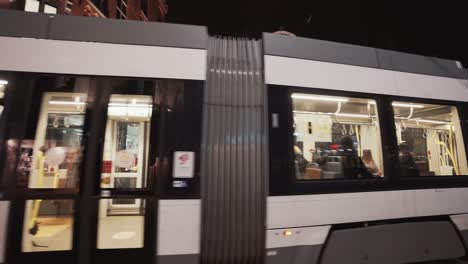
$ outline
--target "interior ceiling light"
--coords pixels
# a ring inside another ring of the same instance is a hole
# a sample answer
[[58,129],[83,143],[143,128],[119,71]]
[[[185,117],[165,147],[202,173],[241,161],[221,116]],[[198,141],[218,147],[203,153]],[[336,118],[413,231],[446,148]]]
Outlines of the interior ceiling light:
[[344,117],[348,117],[365,118],[370,118],[370,116],[365,114],[360,114],[344,113],[337,113],[334,115]]
[[320,101],[339,102],[345,102],[349,101],[349,100],[345,98],[341,98],[327,97],[310,95],[300,94],[294,94],[290,96],[292,97],[291,98],[297,99],[316,100]]
[[415,121],[424,123],[439,124],[447,124],[445,125],[449,124],[449,122],[436,120],[422,119],[414,119]]
[[85,102],[81,102],[69,101],[49,101],[49,104],[56,105],[85,105]]
[[415,108],[424,108],[424,105],[417,104],[413,104],[401,103],[394,102],[393,101],[392,106],[400,107]]
[[326,113],[307,111],[300,111],[296,110],[292,112],[298,114],[318,114],[318,115],[322,114],[329,115],[333,115],[341,117],[346,117],[363,118],[371,118],[371,116],[364,114],[345,113]]
[[7,85],[8,83],[8,81],[6,80],[0,79],[0,85]]
[[144,104],[130,103],[132,104],[128,103],[109,103],[108,105],[112,107],[144,107],[146,108],[151,107],[151,104]]
[[[425,106],[420,104],[416,104],[402,103],[393,102],[392,105],[393,106],[399,107],[416,108],[424,108]],[[372,100],[373,101],[369,100],[368,103],[371,104],[375,105],[376,103],[376,102]]]

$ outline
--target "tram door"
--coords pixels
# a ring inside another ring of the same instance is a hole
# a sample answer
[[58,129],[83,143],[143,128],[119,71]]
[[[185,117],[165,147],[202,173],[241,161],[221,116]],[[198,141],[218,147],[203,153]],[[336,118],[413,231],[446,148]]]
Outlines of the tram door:
[[155,100],[158,80],[64,76],[22,73],[9,74],[13,89],[11,101],[7,101],[5,107],[15,111],[6,111],[4,117],[15,125],[7,127],[8,156],[5,177],[9,178],[9,192],[12,202],[10,219],[16,219],[11,222],[7,253],[8,263],[129,263],[133,260],[143,264],[153,263],[155,258],[157,206],[156,162],[159,150],[158,139],[159,106]]
[[[202,100],[203,82],[196,81],[60,76],[30,73],[11,73],[9,81],[13,91],[6,102],[3,118],[13,125],[7,127],[7,156],[4,176],[7,177],[9,199],[12,201],[10,219],[15,219],[9,228],[7,256],[7,263],[38,263],[115,264],[136,262],[140,264],[155,263],[157,253],[162,255],[174,252],[170,246],[175,237],[183,241],[184,237],[165,220],[162,230],[175,230],[176,234],[164,235],[157,241],[159,199],[199,199]],[[191,153],[193,163],[190,169],[173,170],[175,154]],[[166,246],[162,250],[157,252],[157,242]],[[177,224],[182,220],[174,218]]]
[[[111,142],[105,142],[106,147],[110,145],[111,155],[111,160],[103,162],[109,162],[111,166],[111,173],[109,179],[110,188],[141,188],[144,180],[143,174],[146,169],[143,163],[144,158],[147,154],[148,149],[146,148],[148,144],[149,120],[141,122],[137,119],[133,118],[125,121],[113,120],[111,119],[107,121],[107,127],[108,135],[105,139]],[[136,199],[111,199],[109,202],[109,209],[111,214],[128,213],[136,212],[141,208],[141,203]],[[108,155],[106,148],[104,156]]]
[[100,106],[106,108],[103,112],[108,114],[98,117],[103,120],[97,122],[101,129],[100,140],[103,144],[100,148],[102,154],[95,160],[100,160],[101,168],[100,185],[98,189],[98,195],[95,232],[96,237],[92,263],[128,263],[133,260],[137,260],[142,263],[152,263],[154,256],[156,229],[155,213],[157,204],[154,181],[155,175],[154,169],[159,145],[155,142],[159,133],[156,128],[158,121],[155,99],[156,81],[132,80],[104,80],[101,85],[109,91],[104,96],[107,102]]

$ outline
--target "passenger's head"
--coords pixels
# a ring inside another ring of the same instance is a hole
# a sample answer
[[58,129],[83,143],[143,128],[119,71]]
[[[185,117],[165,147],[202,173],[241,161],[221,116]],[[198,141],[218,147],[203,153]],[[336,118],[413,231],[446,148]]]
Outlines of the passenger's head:
[[409,152],[410,150],[410,148],[408,144],[406,143],[401,143],[399,146],[399,151],[404,152]]
[[343,149],[348,150],[354,150],[354,144],[353,139],[349,136],[345,136],[341,138],[340,143],[343,148]]
[[372,153],[370,149],[364,149],[363,152],[362,160],[366,162],[374,161],[373,160]]

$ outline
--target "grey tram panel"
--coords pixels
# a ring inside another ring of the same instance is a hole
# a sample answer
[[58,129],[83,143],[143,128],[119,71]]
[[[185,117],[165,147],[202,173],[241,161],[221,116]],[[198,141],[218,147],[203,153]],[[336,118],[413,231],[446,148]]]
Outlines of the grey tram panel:
[[265,33],[263,34],[265,50],[265,55],[269,55],[327,62],[333,63],[382,69],[387,70],[429,75],[462,79],[468,78],[467,71],[458,66],[456,61],[430,57],[393,51],[340,43],[297,37],[292,37]]
[[319,258],[321,250],[323,245],[308,245],[306,246],[299,246],[287,247],[275,248],[267,249],[266,264],[307,264],[318,263]]
[[206,83],[204,103],[203,154],[202,174],[206,176],[202,184],[202,224],[201,263],[217,260],[221,263],[263,263],[265,243],[265,231],[266,176],[260,160],[266,157],[263,151],[265,147],[261,137],[263,127],[260,121],[263,117],[265,88],[261,72],[261,42],[244,39],[222,38],[210,38],[208,53],[208,77]]
[[460,233],[462,237],[462,238],[464,241],[465,245],[467,245],[468,247],[468,230],[461,230]]
[[9,10],[4,10],[0,9],[0,36],[11,37],[39,38],[46,38],[47,36],[49,17],[48,15],[41,13],[32,13],[19,11]]
[[199,26],[152,22],[147,22],[131,21],[112,19],[106,19],[87,17],[65,16],[58,15],[50,21],[49,39],[76,41],[96,42],[120,44],[173,47],[183,48],[206,49],[208,35],[206,27]]
[[157,263],[162,264],[182,264],[180,263],[187,264],[198,264],[199,262],[199,255],[197,254],[188,254],[184,255],[165,255],[159,256],[157,257],[158,261]]
[[375,50],[371,48],[320,40],[297,37],[292,37],[267,33],[263,33],[263,37],[265,42],[265,55],[269,55],[289,57],[304,59],[313,60],[352,65],[377,68],[378,67]]
[[466,79],[468,76],[465,70],[457,65],[456,61],[431,57],[422,56],[418,55],[380,49],[376,49],[378,57],[379,66],[380,68],[403,72],[416,73],[461,79]]
[[346,263],[353,264],[372,263],[381,264],[412,263],[445,259],[454,259],[464,256],[466,253],[462,243],[453,225],[447,221],[434,221],[430,222],[407,223],[339,230],[335,231],[331,233],[324,250],[321,263],[325,264]]
[[0,27],[0,36],[75,41],[137,45],[200,49],[206,49],[208,36],[206,27],[200,26],[151,22],[128,21],[113,19],[107,19],[59,15],[49,15],[41,13],[36,13],[8,10],[0,10],[0,24],[5,26]]

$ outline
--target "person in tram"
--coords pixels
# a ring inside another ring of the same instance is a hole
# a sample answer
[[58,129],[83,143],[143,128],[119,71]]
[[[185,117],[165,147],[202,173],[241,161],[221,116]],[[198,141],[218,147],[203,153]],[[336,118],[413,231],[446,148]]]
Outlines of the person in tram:
[[408,144],[402,142],[399,146],[399,171],[400,177],[416,177],[420,176],[419,171],[413,157],[412,153],[410,152],[410,148]]
[[296,165],[299,172],[303,175],[305,172],[308,162],[303,155],[303,154],[300,148],[296,145],[294,145],[294,150]]
[[337,159],[341,163],[340,170],[341,178],[350,179],[371,178],[374,176],[366,167],[361,159],[358,155],[354,147],[353,139],[349,136],[345,136],[340,139],[340,148],[336,151],[329,151],[334,154],[329,154],[318,159],[317,162],[322,168],[327,168],[327,163],[332,162],[329,160],[333,160],[335,164]]
[[374,177],[380,177],[382,176],[382,172],[379,169],[379,168],[373,158],[372,153],[370,149],[364,149],[363,152],[362,160],[366,168],[372,173]]
[[78,148],[70,148],[70,149],[67,156],[67,166],[66,164],[67,171],[65,184],[64,188],[75,188],[78,186],[80,169],[81,157],[81,152],[80,148],[76,147]]
[[353,139],[349,136],[345,136],[341,138],[340,142],[342,149],[339,154],[344,158],[342,159],[344,170],[344,177],[349,179],[364,178],[372,178],[372,174],[367,168],[364,164],[362,160],[358,155],[357,151],[354,147],[354,143]]

